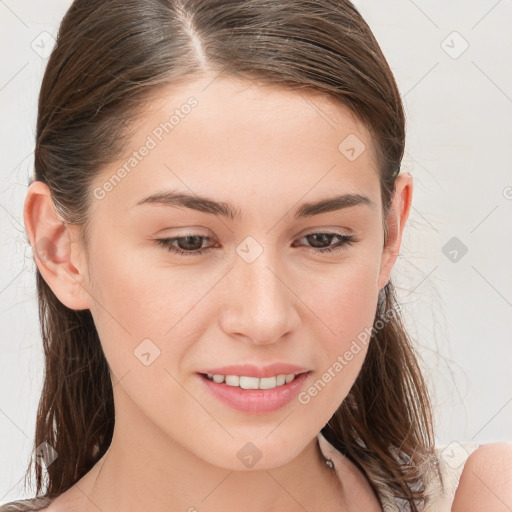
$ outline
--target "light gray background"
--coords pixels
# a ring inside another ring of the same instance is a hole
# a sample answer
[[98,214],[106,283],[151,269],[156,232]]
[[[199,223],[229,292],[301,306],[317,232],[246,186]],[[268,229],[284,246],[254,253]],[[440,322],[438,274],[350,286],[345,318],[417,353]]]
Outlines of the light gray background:
[[[375,34],[391,66],[403,97],[408,123],[408,139],[403,168],[413,174],[415,187],[413,206],[400,257],[393,273],[409,329],[424,360],[435,406],[438,446],[457,441],[491,442],[512,440],[512,285],[512,152],[512,46],[511,42],[512,8],[511,0],[359,0],[355,2]],[[37,97],[51,42],[45,32],[55,37],[59,23],[71,2],[62,0],[28,1],[0,0],[0,32],[2,55],[0,66],[1,221],[0,316],[2,335],[0,349],[0,504],[30,495],[23,490],[23,475],[31,455],[36,410],[43,378],[43,361],[36,302],[34,266],[31,249],[25,239],[22,211],[28,180],[32,173]],[[455,236],[459,248],[444,245]],[[462,256],[461,243],[468,249]]]

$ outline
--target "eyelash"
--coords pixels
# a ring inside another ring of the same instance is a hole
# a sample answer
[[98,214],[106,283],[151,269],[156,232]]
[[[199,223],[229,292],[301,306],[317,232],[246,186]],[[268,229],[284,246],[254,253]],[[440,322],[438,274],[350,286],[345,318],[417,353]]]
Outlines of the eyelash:
[[[210,237],[201,235],[190,234],[179,237],[160,239],[155,239],[155,242],[162,246],[173,253],[185,256],[196,256],[201,255],[207,251],[208,251],[214,248],[210,247],[193,251],[184,251],[172,245],[173,241],[179,240],[191,237],[197,237],[205,239],[210,239]],[[331,235],[339,238],[340,242],[333,246],[321,249],[306,249],[310,252],[323,254],[325,253],[341,251],[345,246],[350,245],[356,242],[355,237],[351,235],[346,235],[338,233],[324,232],[314,232],[304,235],[302,238],[315,235]]]

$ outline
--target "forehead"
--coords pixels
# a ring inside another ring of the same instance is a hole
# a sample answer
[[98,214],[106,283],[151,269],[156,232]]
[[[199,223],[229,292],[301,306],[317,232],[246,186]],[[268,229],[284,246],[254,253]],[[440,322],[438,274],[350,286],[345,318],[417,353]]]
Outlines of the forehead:
[[[324,94],[310,91],[299,91],[232,78],[210,76],[176,86],[162,86],[147,98],[142,115],[130,126],[131,138],[123,157],[102,172],[94,184],[101,186],[108,180],[117,182],[110,189],[105,202],[116,201],[131,206],[144,196],[164,188],[187,190],[193,193],[215,195],[219,200],[228,199],[232,202],[234,192],[242,211],[244,201],[283,201],[287,195],[296,201],[307,194],[309,200],[333,190],[379,196],[379,185],[377,167],[371,136],[364,125],[347,106]],[[124,176],[111,180],[116,173]]]

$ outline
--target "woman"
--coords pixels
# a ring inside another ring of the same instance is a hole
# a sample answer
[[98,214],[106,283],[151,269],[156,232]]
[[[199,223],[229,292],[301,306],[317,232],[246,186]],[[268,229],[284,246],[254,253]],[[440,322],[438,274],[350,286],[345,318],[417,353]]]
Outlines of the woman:
[[[36,134],[35,175],[25,200],[24,219],[36,264],[46,372],[36,427],[36,499],[4,505],[0,510],[90,511],[171,510],[205,511],[394,510],[470,511],[483,509],[497,511],[510,499],[511,449],[507,444],[456,446],[448,456],[435,447],[431,411],[426,387],[402,321],[390,278],[412,202],[412,177],[399,171],[405,143],[405,122],[400,96],[389,66],[367,24],[349,1],[329,1],[78,1],[73,2],[63,21],[42,82]],[[481,480],[498,498],[488,501]],[[493,456],[501,461],[501,467],[488,463]],[[48,482],[43,492],[43,466]]]

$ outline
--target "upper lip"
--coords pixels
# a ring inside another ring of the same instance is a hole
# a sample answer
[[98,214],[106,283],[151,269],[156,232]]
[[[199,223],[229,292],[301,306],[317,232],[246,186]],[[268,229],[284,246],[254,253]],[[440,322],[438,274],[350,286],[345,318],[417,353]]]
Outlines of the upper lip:
[[266,366],[257,366],[253,364],[231,365],[215,368],[209,368],[199,371],[198,373],[208,374],[231,375],[254,377],[260,378],[271,377],[283,374],[294,374],[303,373],[309,371],[306,368],[295,365],[284,363],[276,363]]

